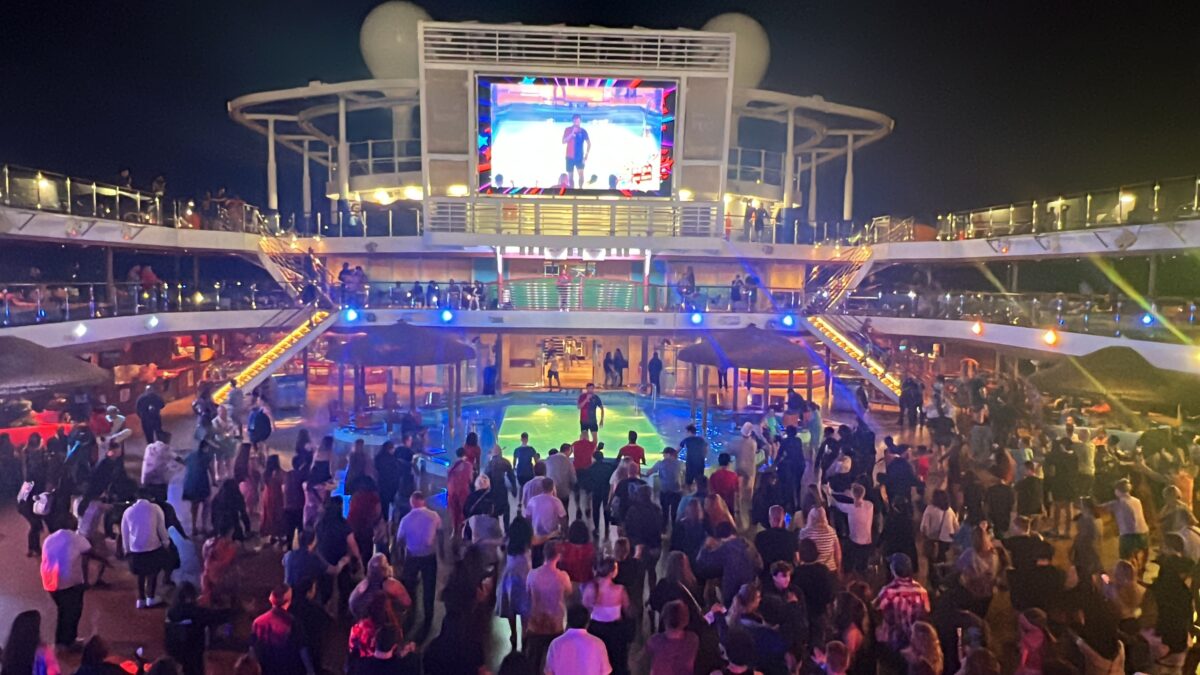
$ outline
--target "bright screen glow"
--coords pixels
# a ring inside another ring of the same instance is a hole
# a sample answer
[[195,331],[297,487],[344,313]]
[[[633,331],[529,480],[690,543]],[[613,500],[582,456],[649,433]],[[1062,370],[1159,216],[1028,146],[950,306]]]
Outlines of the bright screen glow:
[[534,194],[578,194],[601,193],[660,196],[670,196],[673,153],[675,83],[648,82],[637,79],[518,77],[479,77],[478,189],[485,193]]

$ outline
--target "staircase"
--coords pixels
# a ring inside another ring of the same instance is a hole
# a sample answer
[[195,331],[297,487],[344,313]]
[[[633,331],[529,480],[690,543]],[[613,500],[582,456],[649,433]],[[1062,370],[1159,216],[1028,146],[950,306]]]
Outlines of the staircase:
[[[279,327],[288,333],[234,376],[237,387],[245,391],[251,391],[266,381],[275,371],[297,355],[337,322],[336,305],[323,289],[330,287],[329,271],[314,257],[313,264],[321,278],[315,286],[316,301],[298,311]],[[294,299],[300,300],[310,282],[304,272],[304,258],[308,253],[294,249],[283,239],[264,230],[260,239],[259,263]],[[231,387],[227,382],[214,392],[213,399],[218,404],[225,403],[231,391]]]
[[830,273],[830,265],[818,266],[812,269],[805,287],[820,287],[820,290],[812,294],[812,298],[806,309],[808,314],[820,314],[838,306],[849,292],[865,279],[871,269],[872,249],[866,245],[855,246]]
[[829,347],[830,351],[848,364],[871,384],[894,402],[898,402],[901,390],[901,380],[894,373],[889,373],[882,363],[869,354],[869,350],[850,337],[849,332],[835,324],[831,317],[819,316],[810,316],[800,319],[800,323],[822,342]]

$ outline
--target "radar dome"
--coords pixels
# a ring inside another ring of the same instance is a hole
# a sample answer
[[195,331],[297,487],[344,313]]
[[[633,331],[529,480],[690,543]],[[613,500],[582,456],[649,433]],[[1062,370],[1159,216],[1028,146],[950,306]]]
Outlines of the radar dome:
[[736,37],[736,58],[734,74],[735,87],[754,88],[759,85],[765,74],[770,59],[770,48],[768,36],[760,23],[747,15],[739,13],[726,13],[714,17],[703,25],[702,30],[714,32],[733,33]]
[[431,19],[424,9],[408,2],[388,1],[374,8],[365,18],[360,31],[360,51],[373,77],[377,79],[416,79],[418,75],[418,22]]

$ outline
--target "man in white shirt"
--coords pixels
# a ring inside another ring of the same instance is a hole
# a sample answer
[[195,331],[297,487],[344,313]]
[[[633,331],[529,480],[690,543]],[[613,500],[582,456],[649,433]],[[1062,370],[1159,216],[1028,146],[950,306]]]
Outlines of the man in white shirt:
[[567,512],[563,502],[555,495],[555,483],[551,478],[546,477],[542,479],[542,493],[534,496],[528,502],[527,513],[532,525],[535,539],[546,539],[564,528],[567,517]]
[[1130,560],[1136,557],[1140,564],[1138,569],[1142,569],[1149,552],[1149,529],[1145,519],[1141,501],[1130,494],[1131,485],[1128,479],[1123,478],[1115,483],[1114,488],[1115,499],[1101,506],[1112,513],[1117,525],[1119,536],[1119,559]]
[[846,501],[844,494],[835,494],[832,504],[848,516],[849,540],[844,548],[844,565],[847,572],[857,572],[865,574],[872,547],[874,504],[864,498],[866,491],[863,485],[856,483],[851,486],[851,501]]
[[404,553],[401,580],[411,599],[415,602],[418,578],[422,583],[423,621],[421,634],[427,634],[432,625],[437,575],[437,555],[442,539],[442,521],[439,515],[427,507],[424,493],[415,490],[409,498],[411,510],[400,521],[396,537],[396,548]]
[[568,504],[569,497],[577,478],[575,468],[571,458],[561,451],[552,451],[545,461],[547,478],[552,479],[559,498],[562,502],[565,510]]
[[572,583],[566,572],[558,568],[558,563],[561,557],[559,542],[551,540],[544,545],[544,563],[527,574],[526,584],[530,599],[530,606],[528,631],[539,635],[558,635],[563,629],[566,601],[572,592]]
[[573,605],[567,613],[568,625],[567,631],[551,642],[547,653],[545,671],[546,675],[608,675],[613,672],[604,642],[586,630],[590,619],[589,610],[581,605]]
[[42,544],[41,574],[43,587],[50,595],[57,608],[57,622],[55,632],[55,643],[61,647],[72,647],[76,644],[78,626],[82,613],[85,587],[84,575],[85,555],[92,549],[89,541],[73,529],[63,528],[49,535]]
[[165,517],[161,508],[149,500],[149,493],[143,488],[139,493],[137,501],[124,512],[121,523],[121,533],[124,550],[130,557],[130,570],[137,578],[138,598],[135,606],[140,609],[153,607],[161,603],[156,596],[158,574],[163,569],[170,540],[165,525]]
[[173,450],[168,444],[160,440],[148,444],[144,451],[141,473],[141,483],[145,488],[154,492],[156,499],[167,500],[168,485],[183,466],[179,463]]

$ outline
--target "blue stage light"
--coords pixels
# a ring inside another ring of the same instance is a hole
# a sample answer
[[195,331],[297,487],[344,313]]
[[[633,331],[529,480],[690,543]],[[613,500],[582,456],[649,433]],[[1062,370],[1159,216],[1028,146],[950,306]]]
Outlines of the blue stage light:
[[794,315],[789,314],[782,316],[781,322],[783,326],[787,328],[793,328],[796,324],[796,319]]
[[693,312],[690,317],[691,324],[695,325],[699,325],[703,322],[703,317],[702,313],[698,312]]
[[440,314],[440,318],[443,323],[450,323],[454,318],[454,313],[449,309],[443,309]]
[[1149,313],[1144,313],[1141,318],[1141,324],[1148,326],[1154,324],[1154,319],[1153,315]]
[[348,322],[356,322],[359,318],[359,314],[357,310],[353,308],[348,308],[343,311],[343,318]]

